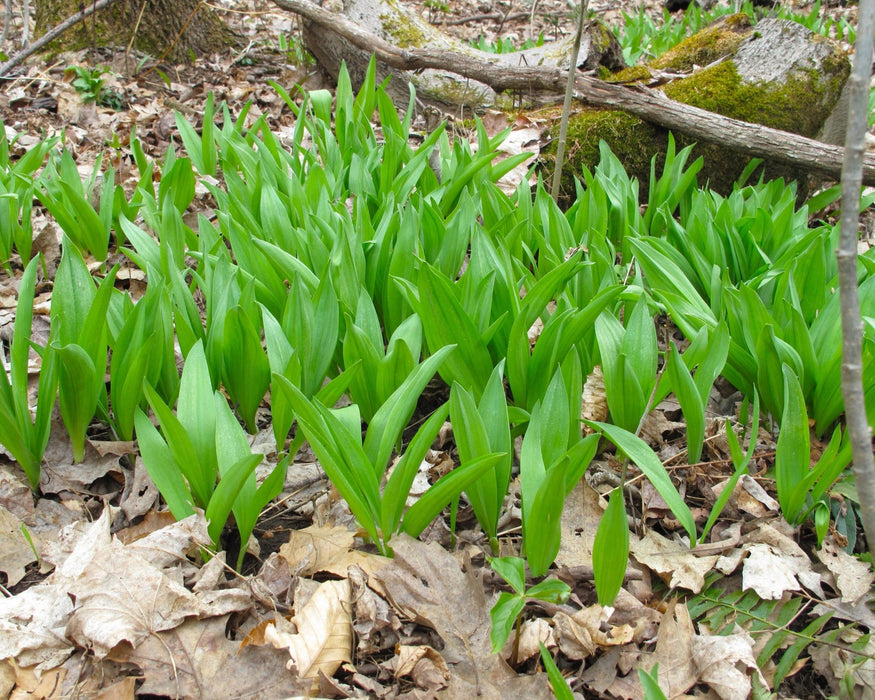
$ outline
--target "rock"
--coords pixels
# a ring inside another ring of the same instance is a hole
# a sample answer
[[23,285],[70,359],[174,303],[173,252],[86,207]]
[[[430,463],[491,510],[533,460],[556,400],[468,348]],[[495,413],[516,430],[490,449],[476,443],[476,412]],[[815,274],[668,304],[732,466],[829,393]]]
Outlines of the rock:
[[[789,20],[763,19],[754,28],[745,14],[728,16],[691,37],[645,67],[631,67],[613,79],[625,82],[636,80],[648,85],[668,81],[660,87],[671,99],[737,119],[841,144],[846,110],[841,94],[851,68],[846,54],[836,44]],[[570,173],[579,173],[584,164],[591,168],[597,161],[599,139],[604,139],[618,156],[630,174],[639,178],[645,199],[651,157],[665,149],[667,131],[620,112],[585,109],[573,117],[568,130],[576,145],[568,150],[579,155],[567,168],[565,191],[574,192]],[[699,144],[692,156],[704,155],[706,163],[699,177],[719,192],[728,192],[750,159],[714,144]],[[808,178],[798,171],[765,163],[765,176],[799,180],[803,186]],[[692,141],[677,135],[678,148]],[[687,77],[676,79],[676,73],[688,73]]]

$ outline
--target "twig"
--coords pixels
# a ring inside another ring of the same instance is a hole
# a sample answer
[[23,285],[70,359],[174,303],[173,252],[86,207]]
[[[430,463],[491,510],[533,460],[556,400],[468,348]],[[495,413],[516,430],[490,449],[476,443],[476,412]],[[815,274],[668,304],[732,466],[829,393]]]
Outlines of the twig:
[[571,50],[569,70],[567,80],[559,132],[555,165],[552,180],[551,195],[554,201],[558,203],[562,171],[564,164],[567,136],[567,131],[574,90],[574,81],[576,73],[581,40],[584,29],[588,0],[581,0],[578,21],[573,45]]
[[857,280],[860,196],[867,124],[867,105],[873,53],[873,33],[875,29],[875,0],[861,0],[859,5],[857,35],[853,71],[848,80],[848,120],[842,174],[842,210],[839,246],[837,251],[842,327],[842,391],[845,407],[845,416],[853,454],[853,466],[859,498],[860,513],[870,555],[875,551],[875,461],[873,457],[871,429],[868,423],[863,386],[862,340],[863,334]]
[[440,23],[444,26],[456,26],[479,21],[513,21],[528,17],[528,13],[524,12],[519,12],[505,16],[500,13],[487,13],[449,20]]
[[76,24],[94,13],[107,7],[115,2],[115,0],[100,0],[90,7],[82,10],[71,16],[45,33],[44,35],[0,65],[0,77],[6,76],[12,68],[16,67],[29,57]]

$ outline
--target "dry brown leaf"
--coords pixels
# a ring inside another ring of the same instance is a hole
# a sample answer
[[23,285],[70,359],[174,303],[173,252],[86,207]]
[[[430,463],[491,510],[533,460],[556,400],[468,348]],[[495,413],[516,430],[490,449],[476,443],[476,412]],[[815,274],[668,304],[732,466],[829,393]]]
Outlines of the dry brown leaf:
[[[697,682],[698,678],[692,658],[692,639],[695,634],[693,624],[685,604],[672,601],[664,614],[659,628],[655,652],[651,658],[653,662],[659,664],[658,672],[659,686],[669,699],[682,695]],[[652,663],[645,668],[652,668]]]
[[691,648],[693,660],[699,672],[699,680],[707,684],[724,700],[745,700],[750,696],[752,688],[751,676],[757,674],[763,687],[767,687],[766,681],[758,667],[753,652],[753,640],[747,632],[738,628],[734,634],[723,636],[693,636]]
[[401,623],[384,598],[377,595],[367,584],[367,577],[360,567],[354,566],[348,569],[348,578],[351,588],[351,597],[354,602],[354,617],[353,626],[357,642],[357,653],[362,656],[372,655],[394,647],[398,641],[398,633]]
[[288,542],[280,547],[279,554],[288,562],[293,575],[309,577],[322,572],[332,573],[341,577],[346,577],[349,566],[359,565],[368,575],[388,563],[387,558],[354,549],[355,534],[344,526],[330,525],[312,525],[301,530],[292,531]]
[[280,649],[287,649],[291,659],[287,667],[296,669],[297,675],[303,678],[317,679],[320,671],[330,678],[343,662],[351,661],[353,636],[350,615],[350,588],[348,580],[323,582],[294,617],[295,633],[279,629],[278,625],[268,625],[264,632],[265,641]]
[[239,643],[226,639],[227,616],[198,620],[190,619],[175,629],[150,636],[134,650],[123,644],[112,653],[114,660],[136,664],[143,671],[144,681],[139,690],[139,694],[166,697],[204,698],[283,697],[301,695],[309,690],[311,682],[298,679],[284,668],[289,656],[269,646],[249,645],[241,648]]
[[800,584],[823,598],[820,575],[812,570],[810,559],[793,539],[779,530],[780,522],[775,520],[774,524],[762,524],[744,537],[745,544],[742,549],[749,554],[743,563],[743,590],[752,589],[763,599],[779,599],[785,591],[800,590]]
[[468,700],[478,695],[483,698],[525,697],[533,699],[553,697],[543,675],[519,676],[497,655],[491,653],[490,633],[491,625],[481,580],[471,571],[463,572],[455,558],[437,543],[424,543],[404,535],[393,537],[390,543],[396,555],[390,564],[371,577],[371,585],[384,596],[401,616],[434,629],[446,645],[441,654],[451,669],[451,680],[444,697]]
[[840,594],[842,603],[856,604],[864,598],[872,595],[872,585],[875,575],[867,564],[850,555],[836,543],[832,536],[828,536],[824,541],[821,549],[817,551],[817,555],[821,562],[828,568],[835,578],[836,589]]
[[0,572],[5,572],[7,579],[6,586],[14,586],[24,577],[26,566],[37,560],[37,555],[32,545],[22,533],[22,521],[0,505]]
[[582,478],[567,497],[561,518],[562,537],[559,551],[556,558],[556,565],[560,567],[591,566],[594,539],[603,511],[599,503],[599,494]]
[[681,587],[696,593],[701,591],[705,582],[704,578],[718,560],[718,556],[699,557],[692,553],[688,547],[670,540],[660,535],[653,530],[649,530],[641,540],[631,545],[631,553],[638,562],[654,571],[672,588]]
[[571,659],[580,660],[593,656],[599,648],[623,645],[633,641],[635,631],[631,625],[625,624],[615,626],[610,624],[609,620],[613,610],[596,604],[570,615],[560,611],[555,614],[553,620],[560,650]]
[[[517,656],[517,662],[522,663],[540,653],[540,646],[542,642],[548,649],[556,646],[553,629],[547,620],[543,618],[537,617],[523,621],[521,626]],[[509,655],[503,649],[502,654],[506,659]],[[512,645],[512,635],[510,641]]]
[[397,654],[392,660],[394,668],[393,675],[397,679],[409,676],[417,686],[433,694],[447,687],[450,676],[450,672],[445,661],[438,651],[427,645],[398,645]]

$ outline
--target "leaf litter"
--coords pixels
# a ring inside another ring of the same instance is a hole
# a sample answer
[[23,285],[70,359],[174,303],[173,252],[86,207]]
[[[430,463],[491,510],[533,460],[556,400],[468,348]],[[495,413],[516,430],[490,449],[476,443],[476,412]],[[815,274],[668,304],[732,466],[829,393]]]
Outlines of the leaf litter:
[[[89,439],[84,463],[73,466],[68,443],[57,430],[49,448],[38,502],[8,460],[0,464],[0,573],[5,579],[0,607],[0,695],[43,697],[287,697],[310,694],[334,697],[551,697],[548,684],[535,659],[539,641],[549,647],[578,694],[642,699],[637,670],[658,666],[659,683],[670,699],[691,693],[729,699],[748,697],[756,684],[768,685],[775,671],[757,660],[770,635],[804,627],[815,616],[830,614],[840,621],[793,659],[787,673],[817,673],[837,695],[850,687],[864,698],[875,693],[875,644],[867,638],[873,627],[871,570],[845,552],[840,533],[831,533],[813,558],[779,516],[766,479],[767,456],[738,483],[725,512],[736,520],[711,532],[711,542],[694,548],[679,537],[658,494],[642,486],[646,532],[634,539],[624,587],[611,609],[593,603],[592,539],[610,488],[597,477],[612,470],[610,454],[568,497],[562,523],[562,544],[553,573],[572,585],[573,596],[565,605],[529,604],[521,628],[516,668],[509,667],[510,648],[491,654],[489,610],[501,587],[490,574],[480,547],[460,539],[455,549],[440,526],[420,541],[401,535],[390,540],[396,558],[387,561],[364,546],[345,504],[329,491],[318,464],[295,464],[281,499],[295,506],[280,513],[279,526],[259,530],[263,561],[259,569],[241,577],[226,567],[223,553],[213,556],[202,513],[176,523],[155,509],[159,497],[130,445]],[[94,147],[133,127],[154,157],[164,152],[174,134],[172,107],[198,112],[211,89],[233,101],[256,97],[249,123],[264,113],[279,136],[292,124],[271,90],[256,90],[228,55],[216,55],[187,69],[168,86],[151,76],[120,85],[131,100],[130,109],[120,113],[85,105],[65,82],[36,77],[27,88],[17,85],[8,92],[31,101],[50,93],[57,102],[58,114],[3,106],[7,130],[24,150],[35,134],[66,132],[66,145],[87,177],[99,150]],[[717,600],[734,589],[780,605],[800,596],[805,601],[792,621],[759,628],[739,613],[739,602],[727,602],[722,611],[739,622],[716,627],[688,610],[706,595]],[[704,496],[708,510],[729,476],[718,421],[712,423],[701,463],[685,474],[688,495]],[[648,422],[646,435],[667,461],[678,451],[669,444],[685,430],[670,406],[659,406]],[[504,146],[508,156],[538,148],[540,125],[520,116]],[[60,228],[35,211],[36,246],[47,254],[49,274],[57,263]],[[0,281],[0,333],[11,333],[17,278]],[[46,333],[50,292],[37,299],[36,332]],[[603,420],[604,393],[585,400],[588,419]],[[268,60],[272,73],[261,75],[292,83],[293,68]],[[123,268],[117,282],[143,291],[137,270]],[[123,160],[115,164],[123,184],[133,184],[137,171]],[[522,164],[502,184],[511,192],[528,169]],[[509,125],[496,115],[486,120],[490,134]],[[288,16],[269,12],[258,21],[288,24]],[[200,190],[196,204],[210,215],[209,193]],[[775,443],[760,434],[757,451],[767,455]],[[512,533],[519,524],[519,511],[503,525]],[[800,639],[791,632],[782,643],[784,650]],[[322,87],[318,77],[310,77],[308,87]],[[501,543],[513,551],[513,536]]]

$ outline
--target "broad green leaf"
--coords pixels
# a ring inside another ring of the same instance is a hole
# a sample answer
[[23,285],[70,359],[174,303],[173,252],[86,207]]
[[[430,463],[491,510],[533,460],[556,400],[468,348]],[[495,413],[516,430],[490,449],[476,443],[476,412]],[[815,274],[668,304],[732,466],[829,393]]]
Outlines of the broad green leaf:
[[792,524],[796,523],[802,509],[807,491],[805,481],[810,469],[810,436],[807,413],[800,383],[792,368],[786,364],[782,364],[783,382],[783,404],[784,408],[776,447],[775,468],[778,497],[785,519]]
[[514,595],[505,591],[500,594],[498,599],[490,610],[492,653],[500,652],[510,635],[517,620],[525,605],[525,599],[518,595]]
[[666,366],[666,374],[674,392],[682,408],[686,424],[687,452],[687,459],[689,464],[694,464],[698,462],[701,456],[705,431],[705,407],[694,380],[688,371],[675,345],[671,341]]
[[381,508],[381,527],[385,538],[397,531],[410,490],[420,465],[448,415],[448,404],[443,404],[421,426],[395,466],[384,487]]
[[[211,497],[205,514],[209,524],[208,531],[212,540],[218,547],[222,531],[243,486],[247,479],[251,477],[255,469],[262,460],[262,454],[250,454],[226,468],[223,476]],[[241,542],[241,548],[245,550],[246,542]]]
[[459,467],[440,479],[405,513],[402,524],[402,530],[412,536],[417,537],[451,501],[459,496],[468,486],[472,482],[490,470],[506,456],[502,453],[485,455],[463,467]]
[[616,426],[607,423],[583,421],[587,424],[599,430],[631,459],[651,482],[676,517],[688,532],[691,541],[696,540],[696,528],[692,513],[672,483],[667,471],[654,452],[643,440],[632,433]]
[[84,457],[84,448],[87,428],[95,414],[98,397],[95,391],[95,380],[96,372],[94,364],[84,349],[75,343],[62,346],[53,345],[50,350],[58,354],[59,364],[60,410],[72,444],[74,462],[81,462]]
[[595,537],[593,547],[593,565],[595,582],[599,604],[603,606],[612,605],[623,583],[629,554],[629,533],[622,489],[617,487],[610,495],[608,507],[602,516]]
[[526,593],[525,586],[525,564],[523,558],[512,556],[502,557],[487,558],[490,566],[497,573],[510,585],[517,594],[521,596]]
[[367,435],[364,442],[364,451],[378,478],[385,470],[393,450],[409,420],[425,387],[456,347],[451,345],[439,349],[416,368],[401,384],[398,388],[379,409],[368,426]]
[[571,590],[568,584],[561,580],[556,578],[548,578],[533,586],[524,592],[526,597],[556,604],[562,604],[570,597]]
[[539,486],[534,499],[524,511],[523,531],[525,554],[533,577],[540,577],[546,573],[558,553],[561,542],[561,518],[565,497],[564,482],[567,463],[563,460],[560,464],[549,467],[546,476]]
[[573,700],[574,695],[552,657],[543,642],[539,642],[540,657],[547,673],[551,688],[557,700]]
[[134,416],[139,450],[147,471],[176,519],[180,520],[194,513],[192,496],[182,472],[162,437],[143,412],[138,408]]

